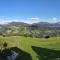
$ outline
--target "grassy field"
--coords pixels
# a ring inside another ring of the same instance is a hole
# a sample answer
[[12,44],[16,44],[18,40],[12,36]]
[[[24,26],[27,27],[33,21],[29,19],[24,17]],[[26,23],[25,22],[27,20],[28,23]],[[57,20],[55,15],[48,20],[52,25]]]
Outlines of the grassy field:
[[19,52],[20,56],[17,57],[16,60],[56,60],[60,59],[60,37],[55,37],[46,39],[42,38],[43,39],[35,38],[25,37],[17,36],[13,36],[11,37],[0,37],[0,45],[1,47],[3,43],[6,42],[7,42],[8,46],[8,48],[15,50],[18,52]]

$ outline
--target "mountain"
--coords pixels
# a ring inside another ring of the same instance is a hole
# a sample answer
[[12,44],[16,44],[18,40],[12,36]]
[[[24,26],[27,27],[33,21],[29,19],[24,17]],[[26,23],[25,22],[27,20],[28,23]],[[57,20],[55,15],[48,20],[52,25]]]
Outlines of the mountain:
[[60,27],[60,22],[54,23],[42,22],[38,22],[40,23],[35,23],[31,25],[39,26],[40,28],[40,26],[47,27]]
[[60,22],[54,23],[42,22],[35,23],[31,24],[29,24],[22,22],[12,22],[7,24],[1,25],[0,26],[2,28],[8,29],[8,28],[13,26],[20,27],[27,27],[31,29],[36,29],[37,28],[38,29],[45,28],[43,29],[48,28],[46,29],[51,28],[60,28]]
[[29,26],[29,24],[22,22],[12,22],[6,25],[10,26]]
[[42,22],[38,22],[40,23],[36,23],[32,24],[32,27],[44,28],[60,28],[60,22],[54,23]]
[[12,22],[7,24],[1,25],[0,24],[1,27],[5,27],[14,26],[19,26],[30,27],[34,27],[32,28],[37,27],[43,27],[41,28],[46,27],[60,27],[60,22],[54,23],[42,22],[35,23],[31,24],[29,24],[22,22]]
[[[3,33],[10,33],[11,34],[20,33],[24,34],[25,33],[31,33],[32,30],[34,33],[36,32],[43,31],[43,32],[46,31],[51,31],[49,32],[57,31],[60,35],[60,22],[54,23],[42,22],[35,23],[31,24],[29,24],[22,22],[10,22],[12,23],[4,24],[5,25],[0,25],[0,34]],[[36,31],[35,32],[35,30],[36,30]]]

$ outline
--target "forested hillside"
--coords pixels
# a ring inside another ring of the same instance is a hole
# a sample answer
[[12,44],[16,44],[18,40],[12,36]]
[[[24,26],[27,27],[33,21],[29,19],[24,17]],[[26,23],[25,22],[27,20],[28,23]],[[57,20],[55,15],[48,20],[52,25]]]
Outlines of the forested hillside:
[[55,23],[41,22],[37,23],[29,24],[22,22],[11,22],[11,23],[0,25],[0,35],[6,34],[7,35],[25,35],[23,34],[27,35],[26,34],[31,36],[32,35],[46,35],[57,36],[55,35],[59,36],[60,34],[60,23],[58,22],[59,23]]

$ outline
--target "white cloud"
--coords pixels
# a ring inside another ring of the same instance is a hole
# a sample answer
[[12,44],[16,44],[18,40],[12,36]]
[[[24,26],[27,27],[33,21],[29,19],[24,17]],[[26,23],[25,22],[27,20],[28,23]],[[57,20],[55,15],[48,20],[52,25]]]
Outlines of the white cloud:
[[56,17],[54,17],[52,18],[53,22],[57,22],[58,18]]
[[51,18],[54,20],[55,20],[59,19],[56,17]]
[[23,22],[31,24],[33,23],[42,22],[48,22],[53,23],[60,22],[60,21],[57,17],[47,18],[37,18],[35,17],[31,18],[19,19],[10,19],[3,16],[1,17],[0,15],[0,24],[6,24],[12,22]]
[[32,18],[26,18],[29,20],[39,20],[39,18],[34,17]]
[[49,17],[40,19],[42,21],[40,22],[44,22],[55,23],[60,22],[60,19],[56,18],[58,17],[50,17],[48,18]]
[[5,17],[1,17],[0,15],[0,24],[6,24],[14,21],[17,22],[19,21],[16,19],[10,19]]
[[31,23],[29,24],[40,22],[40,18],[34,17],[30,18],[25,19],[27,20],[27,23]]
[[60,22],[60,18],[59,20],[57,17],[53,17],[49,19],[49,22],[53,23]]

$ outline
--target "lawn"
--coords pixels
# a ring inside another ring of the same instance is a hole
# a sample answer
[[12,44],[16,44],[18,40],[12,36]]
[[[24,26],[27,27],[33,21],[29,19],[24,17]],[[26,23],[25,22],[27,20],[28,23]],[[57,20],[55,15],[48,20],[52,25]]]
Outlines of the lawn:
[[[18,52],[19,52],[20,55],[15,59],[18,60],[56,60],[60,59],[60,37],[55,37],[44,39],[46,38],[39,38],[41,39],[37,38],[24,37],[20,36],[13,36],[9,37],[0,37],[0,46],[3,46],[1,45],[5,42],[7,42],[8,46],[8,48],[12,49]],[[1,48],[1,47],[0,47],[0,48]]]

